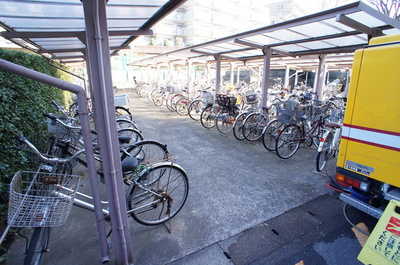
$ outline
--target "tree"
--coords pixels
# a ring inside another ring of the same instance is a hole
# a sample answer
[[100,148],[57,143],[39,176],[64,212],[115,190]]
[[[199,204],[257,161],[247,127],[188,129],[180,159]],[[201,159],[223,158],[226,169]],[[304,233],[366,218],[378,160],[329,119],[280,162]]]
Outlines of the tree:
[[385,14],[396,20],[400,20],[400,0],[368,0],[368,2],[375,6],[378,10],[384,14]]

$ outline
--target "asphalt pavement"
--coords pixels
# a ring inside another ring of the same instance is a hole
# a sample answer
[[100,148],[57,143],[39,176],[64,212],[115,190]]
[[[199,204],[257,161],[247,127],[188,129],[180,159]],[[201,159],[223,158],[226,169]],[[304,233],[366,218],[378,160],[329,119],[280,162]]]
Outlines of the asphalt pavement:
[[[205,129],[200,123],[170,111],[164,106],[157,107],[149,101],[128,90],[118,92],[129,95],[129,107],[146,140],[151,139],[167,144],[170,152],[176,153],[179,157],[176,162],[188,172],[190,188],[188,200],[181,211],[170,223],[171,233],[163,225],[151,227],[142,225],[130,219],[130,231],[132,244],[133,264],[140,265],[151,264],[189,265],[258,264],[361,264],[356,258],[362,247],[356,235],[342,213],[344,203],[338,199],[338,193],[326,186],[335,170],[335,161],[330,161],[326,171],[320,173],[315,170],[314,161],[316,148],[312,147],[302,147],[294,157],[286,160],[280,159],[275,153],[267,151],[260,142],[237,141],[232,134],[222,135],[215,129]],[[52,230],[49,251],[44,255],[42,264],[60,265],[69,264],[101,264],[101,260],[94,213],[74,207],[66,224]],[[9,264],[21,264],[24,248],[24,240],[16,236],[16,240],[11,248]],[[350,207],[347,212],[349,218],[356,224],[361,222],[366,224],[371,231],[374,227],[376,220]],[[81,191],[91,192],[85,177]],[[115,264],[115,258],[111,247],[111,264]]]

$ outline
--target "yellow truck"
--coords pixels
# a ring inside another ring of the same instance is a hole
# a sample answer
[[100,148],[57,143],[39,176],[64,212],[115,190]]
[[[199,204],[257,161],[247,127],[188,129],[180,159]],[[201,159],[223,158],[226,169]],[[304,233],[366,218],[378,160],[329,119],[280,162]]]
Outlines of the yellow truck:
[[392,199],[400,200],[400,34],[371,38],[368,46],[355,52],[345,117],[342,130],[342,134],[338,156],[335,181],[343,189],[348,189],[350,194],[342,193],[340,199],[361,210],[379,219],[388,201]]

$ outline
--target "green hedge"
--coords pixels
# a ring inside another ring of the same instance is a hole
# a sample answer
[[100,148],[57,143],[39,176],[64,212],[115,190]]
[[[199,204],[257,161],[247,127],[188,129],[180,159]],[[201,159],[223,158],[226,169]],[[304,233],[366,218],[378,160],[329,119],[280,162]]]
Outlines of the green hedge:
[[[0,213],[3,218],[6,214],[7,208],[9,184],[14,173],[19,170],[28,170],[26,162],[21,152],[14,148],[16,144],[14,137],[17,135],[30,136],[43,130],[44,127],[42,122],[45,120],[42,113],[55,112],[50,103],[51,99],[63,104],[67,94],[60,89],[23,77],[0,70],[0,171]],[[54,77],[60,78],[68,81],[65,74],[48,63],[48,59],[38,55],[23,52],[0,49],[0,58],[20,65]]]

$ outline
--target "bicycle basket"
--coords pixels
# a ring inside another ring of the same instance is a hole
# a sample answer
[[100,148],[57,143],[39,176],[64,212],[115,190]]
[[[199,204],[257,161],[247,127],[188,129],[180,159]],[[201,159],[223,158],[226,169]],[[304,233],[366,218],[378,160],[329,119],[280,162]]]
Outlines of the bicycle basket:
[[277,118],[279,122],[284,123],[296,123],[300,121],[301,121],[305,114],[305,111],[303,110],[299,110],[295,108],[291,108],[286,105],[284,109],[280,103],[278,106],[277,104]]
[[245,95],[245,98],[244,99],[246,104],[250,104],[257,103],[258,101],[257,94],[253,91],[247,91]]
[[8,225],[15,227],[44,227],[59,226],[65,223],[71,210],[72,206],[80,180],[80,176],[70,175],[52,174],[37,172],[18,171],[14,176],[11,182],[10,187],[8,219]]
[[[76,145],[81,137],[80,130],[81,129],[72,129],[68,128],[60,123],[56,121],[54,121],[48,118],[47,121],[47,128],[49,133],[58,139],[69,140],[72,144]],[[60,115],[56,115],[52,114],[52,116],[55,116],[59,119],[66,123],[68,123],[67,122],[66,118]]]
[[220,106],[224,106],[225,102],[225,101],[227,97],[226,95],[218,94],[217,93],[216,98],[217,104]]

